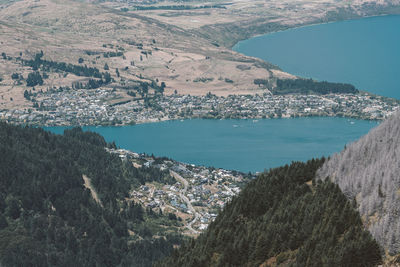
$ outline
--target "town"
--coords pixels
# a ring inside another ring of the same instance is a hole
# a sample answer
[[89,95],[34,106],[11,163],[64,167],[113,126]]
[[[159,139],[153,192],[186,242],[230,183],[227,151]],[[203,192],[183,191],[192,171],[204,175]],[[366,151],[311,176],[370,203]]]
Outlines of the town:
[[157,158],[143,154],[140,154],[123,149],[107,149],[107,152],[117,154],[124,161],[129,161],[137,168],[157,168],[163,171],[168,171],[174,182],[170,183],[151,182],[131,190],[130,195],[130,200],[140,204],[157,212],[161,212],[170,216],[176,216],[177,219],[183,222],[184,228],[182,232],[189,235],[196,235],[205,230],[208,226],[216,217],[218,213],[233,197],[239,193],[242,187],[256,176],[252,174],[245,174],[240,172],[201,166],[179,162],[165,158]]
[[352,94],[304,95],[273,95],[265,93],[264,95],[230,95],[226,97],[214,95],[210,93],[204,96],[179,95],[181,94],[145,96],[141,98],[126,97],[122,98],[115,90],[99,89],[76,89],[52,90],[44,92],[38,92],[30,97],[34,107],[25,109],[7,110],[0,110],[0,119],[15,124],[25,124],[41,126],[96,125],[124,125],[173,120],[200,118],[215,119],[250,119],[273,118],[285,118],[315,116],[333,116],[372,120],[383,120],[399,108],[399,101],[366,93]]

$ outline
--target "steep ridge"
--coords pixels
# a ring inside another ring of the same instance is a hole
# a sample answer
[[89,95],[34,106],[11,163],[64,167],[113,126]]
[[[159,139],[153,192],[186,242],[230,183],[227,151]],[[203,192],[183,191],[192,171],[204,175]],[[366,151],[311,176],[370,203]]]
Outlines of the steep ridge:
[[317,173],[318,179],[325,179],[328,177],[332,182],[337,183],[348,199],[357,201],[357,206],[364,223],[377,241],[383,247],[391,254],[400,253],[400,247],[400,142],[400,113],[397,113],[385,121],[359,140],[345,147],[343,151],[332,156],[321,168]]
[[324,160],[311,160],[306,163],[296,162],[286,166],[274,169],[260,175],[257,179],[250,182],[242,192],[228,204],[206,231],[196,239],[184,245],[169,258],[158,264],[162,266],[374,266],[381,263],[380,250],[377,243],[364,228],[359,214],[336,185],[328,181],[312,180]]

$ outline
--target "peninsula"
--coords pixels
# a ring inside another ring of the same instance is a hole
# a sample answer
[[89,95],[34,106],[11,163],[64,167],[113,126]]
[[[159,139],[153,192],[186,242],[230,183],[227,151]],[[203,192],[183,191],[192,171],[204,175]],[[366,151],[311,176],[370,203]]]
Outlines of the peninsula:
[[[26,0],[22,1],[0,1],[0,12],[1,56],[0,61],[0,118],[10,122],[43,125],[60,125],[129,124],[170,119],[193,118],[249,118],[315,116],[345,116],[369,119],[383,119],[398,107],[397,101],[354,92],[331,90],[323,94],[307,89],[322,86],[319,82],[305,80],[282,71],[278,67],[256,58],[245,56],[229,49],[238,41],[256,35],[311,24],[338,20],[400,12],[398,1],[323,1],[318,3],[310,1],[218,1],[186,1],[182,3],[159,1],[83,1]],[[305,89],[300,86],[297,91],[291,92],[287,86],[293,84],[307,84]],[[246,101],[246,106],[236,105],[242,99]],[[331,89],[339,85],[327,83]]]

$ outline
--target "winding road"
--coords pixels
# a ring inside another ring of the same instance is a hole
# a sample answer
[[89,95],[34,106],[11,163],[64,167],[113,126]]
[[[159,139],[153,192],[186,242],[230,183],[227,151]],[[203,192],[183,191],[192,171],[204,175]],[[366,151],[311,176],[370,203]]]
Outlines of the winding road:
[[179,195],[183,202],[185,202],[188,208],[192,213],[195,216],[193,220],[186,225],[187,228],[194,233],[196,234],[200,233],[198,231],[192,228],[192,225],[198,220],[200,216],[193,207],[189,200],[185,195],[185,194],[187,191],[189,183],[188,183],[186,179],[185,179],[177,173],[171,170],[170,169],[170,174],[178,181],[184,185],[184,189],[179,192]]

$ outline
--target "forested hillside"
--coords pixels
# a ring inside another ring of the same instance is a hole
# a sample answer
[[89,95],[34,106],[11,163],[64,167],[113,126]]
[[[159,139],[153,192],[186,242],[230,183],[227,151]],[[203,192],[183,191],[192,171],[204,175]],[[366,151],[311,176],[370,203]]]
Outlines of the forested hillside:
[[[55,135],[38,128],[23,128],[0,123],[0,266],[150,266],[152,262],[170,254],[174,245],[181,243],[181,237],[173,227],[180,223],[161,214],[156,214],[150,210],[144,210],[141,205],[133,203],[127,199],[129,190],[135,186],[151,180],[163,181],[168,174],[153,168],[135,168],[129,163],[123,162],[118,156],[106,152],[105,148],[114,146],[107,144],[101,136],[93,133],[84,132],[79,128],[67,130],[63,136]],[[91,181],[92,189],[85,188],[83,176]],[[95,200],[92,196],[90,190],[97,192],[99,200]]]
[[358,209],[366,225],[376,240],[391,254],[400,253],[400,247],[400,146],[400,113],[397,113],[372,130],[365,136],[356,142],[347,146],[342,152],[331,157],[318,172],[318,177],[322,179],[328,178],[338,185],[350,200],[356,199]]
[[274,169],[261,175],[253,181],[235,198],[224,209],[204,234],[184,245],[169,258],[159,265],[164,266],[265,266],[270,265],[293,266],[375,266],[381,262],[380,249],[368,231],[364,230],[359,214],[336,185],[328,181],[314,181],[316,170],[323,164],[323,160],[310,160],[306,163],[295,162],[288,166]]
[[324,95],[329,94],[356,94],[360,92],[354,86],[350,84],[339,83],[335,83],[324,81],[320,82],[310,79],[278,79],[276,82],[276,87],[273,91],[274,94],[320,94]]
[[[130,201],[128,191],[148,181],[158,181],[164,183],[171,179],[168,172],[153,168],[135,168],[127,161],[123,161],[115,154],[108,153],[105,148],[113,148],[115,144],[107,144],[101,136],[76,128],[65,131],[64,135],[55,135],[41,129],[0,124],[0,266],[150,266],[157,261],[159,266],[257,266],[261,265],[304,266],[374,266],[382,262],[383,252],[365,227],[356,207],[358,207],[366,224],[380,243],[392,253],[398,252],[398,179],[399,167],[397,158],[399,139],[398,135],[400,119],[398,115],[385,122],[366,136],[329,160],[311,160],[306,163],[297,162],[265,172],[246,186],[239,195],[233,199],[210,225],[207,231],[194,240],[184,242],[177,230],[180,222],[173,218],[156,213]],[[178,250],[172,250],[174,245],[182,245]],[[329,179],[318,178],[331,176],[334,183]],[[90,181],[90,187],[84,178]]]

